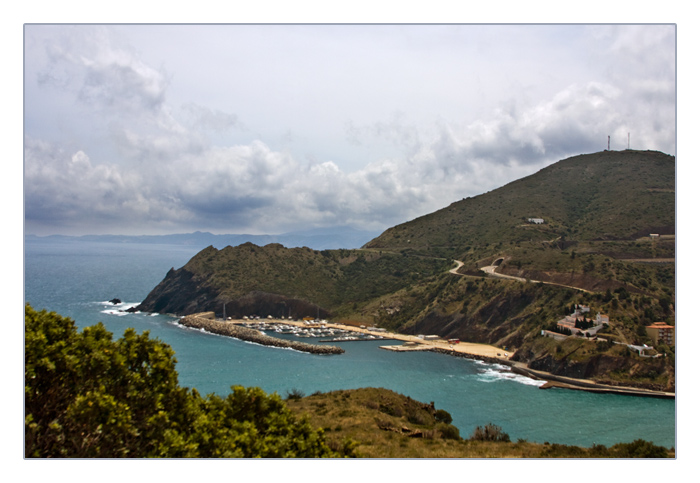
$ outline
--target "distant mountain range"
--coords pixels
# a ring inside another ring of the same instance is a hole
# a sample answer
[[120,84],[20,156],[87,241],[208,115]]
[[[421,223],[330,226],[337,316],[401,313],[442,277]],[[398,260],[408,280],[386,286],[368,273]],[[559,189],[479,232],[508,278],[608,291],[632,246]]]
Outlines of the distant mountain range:
[[121,243],[161,244],[191,246],[202,248],[210,246],[217,248],[223,248],[227,246],[237,246],[248,242],[262,246],[273,243],[278,243],[288,248],[305,247],[317,250],[358,248],[378,236],[382,232],[376,231],[360,230],[345,226],[318,228],[273,235],[225,234],[216,234],[198,231],[191,233],[163,235],[143,235],[139,236],[119,235],[94,235],[74,236],[54,235],[43,237],[32,235],[26,235],[25,239],[33,239]]

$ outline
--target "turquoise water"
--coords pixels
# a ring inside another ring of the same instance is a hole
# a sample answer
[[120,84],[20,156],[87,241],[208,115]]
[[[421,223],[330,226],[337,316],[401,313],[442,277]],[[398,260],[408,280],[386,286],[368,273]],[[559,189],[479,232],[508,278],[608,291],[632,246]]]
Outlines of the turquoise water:
[[[476,426],[491,422],[500,426],[515,440],[522,438],[531,441],[590,446],[594,443],[608,445],[642,438],[667,447],[675,447],[675,400],[596,394],[561,389],[539,390],[540,382],[512,374],[507,367],[425,352],[396,353],[377,348],[387,341],[342,342],[343,355],[322,356],[257,345],[178,326],[177,319],[165,315],[125,314],[116,310],[140,302],[172,267],[179,268],[198,252],[198,248],[162,245],[118,244],[69,241],[30,240],[25,243],[25,298],[34,308],[51,310],[72,318],[82,327],[101,321],[118,338],[128,326],[144,331],[171,345],[176,353],[180,384],[207,393],[227,394],[231,385],[257,386],[284,396],[293,389],[309,394],[314,392],[365,387],[384,387],[424,402],[434,402],[436,407],[449,411],[463,437],[468,437]],[[116,297],[125,302],[116,308],[106,301]]]

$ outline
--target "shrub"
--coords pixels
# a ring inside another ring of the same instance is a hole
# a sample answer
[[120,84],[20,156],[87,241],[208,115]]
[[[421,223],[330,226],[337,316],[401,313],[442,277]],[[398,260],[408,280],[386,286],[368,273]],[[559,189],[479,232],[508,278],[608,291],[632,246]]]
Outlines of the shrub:
[[443,438],[446,439],[461,440],[460,434],[458,428],[451,424],[445,423],[438,423],[437,428],[441,433]]
[[425,410],[416,410],[407,415],[408,421],[414,424],[425,426],[430,425],[434,420],[432,416],[428,414]]
[[438,409],[435,414],[435,419],[436,421],[448,424],[452,423],[453,419],[449,412],[446,412],[448,411],[442,409]]
[[475,429],[470,439],[474,441],[487,441],[506,442],[510,442],[510,438],[508,434],[504,432],[501,427],[488,422],[484,427],[478,426]]
[[287,392],[286,400],[297,400],[301,399],[305,397],[305,393],[298,389],[294,388]]
[[179,387],[173,350],[166,344],[128,328],[122,338],[115,341],[101,323],[77,332],[74,321],[46,311],[37,312],[27,304],[25,310],[25,457],[69,457],[73,458],[158,457],[178,458],[187,457],[306,457],[339,456],[326,445],[323,430],[313,430],[306,419],[297,419],[277,394],[267,395],[259,388],[232,387],[232,392],[224,398],[212,394],[203,399],[196,390]]
[[616,457],[625,458],[665,458],[669,457],[667,448],[655,445],[651,442],[640,439],[638,439],[630,443],[621,443],[613,445],[610,449],[615,455]]
[[379,404],[379,410],[384,413],[396,417],[401,417],[404,415],[403,411],[400,407],[393,404]]

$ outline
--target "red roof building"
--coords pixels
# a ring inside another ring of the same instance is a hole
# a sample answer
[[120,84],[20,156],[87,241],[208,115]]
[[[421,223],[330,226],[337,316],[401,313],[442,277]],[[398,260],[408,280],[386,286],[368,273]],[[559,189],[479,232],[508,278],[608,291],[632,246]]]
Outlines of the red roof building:
[[646,328],[647,335],[653,340],[655,344],[662,342],[670,346],[675,346],[675,327],[663,322],[656,322]]

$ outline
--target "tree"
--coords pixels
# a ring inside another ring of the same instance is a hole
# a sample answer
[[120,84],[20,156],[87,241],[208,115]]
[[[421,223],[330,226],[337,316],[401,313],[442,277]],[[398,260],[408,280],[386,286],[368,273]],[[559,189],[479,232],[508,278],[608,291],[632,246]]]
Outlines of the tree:
[[452,423],[453,419],[450,413],[443,409],[438,409],[435,414],[435,417],[436,421],[448,424]]
[[659,304],[666,315],[670,313],[670,309],[672,302],[670,297],[668,296],[662,296],[659,300]]
[[46,311],[36,312],[28,303],[25,307],[25,457],[111,457],[310,457],[339,456],[326,446],[323,430],[313,430],[306,419],[297,419],[277,394],[268,395],[258,388],[233,387],[226,399],[212,394],[203,399],[197,391],[179,387],[173,351],[167,344],[149,337],[148,332],[138,335],[134,329],[127,329],[121,339],[113,341],[112,336],[101,323],[78,332],[72,320]]

